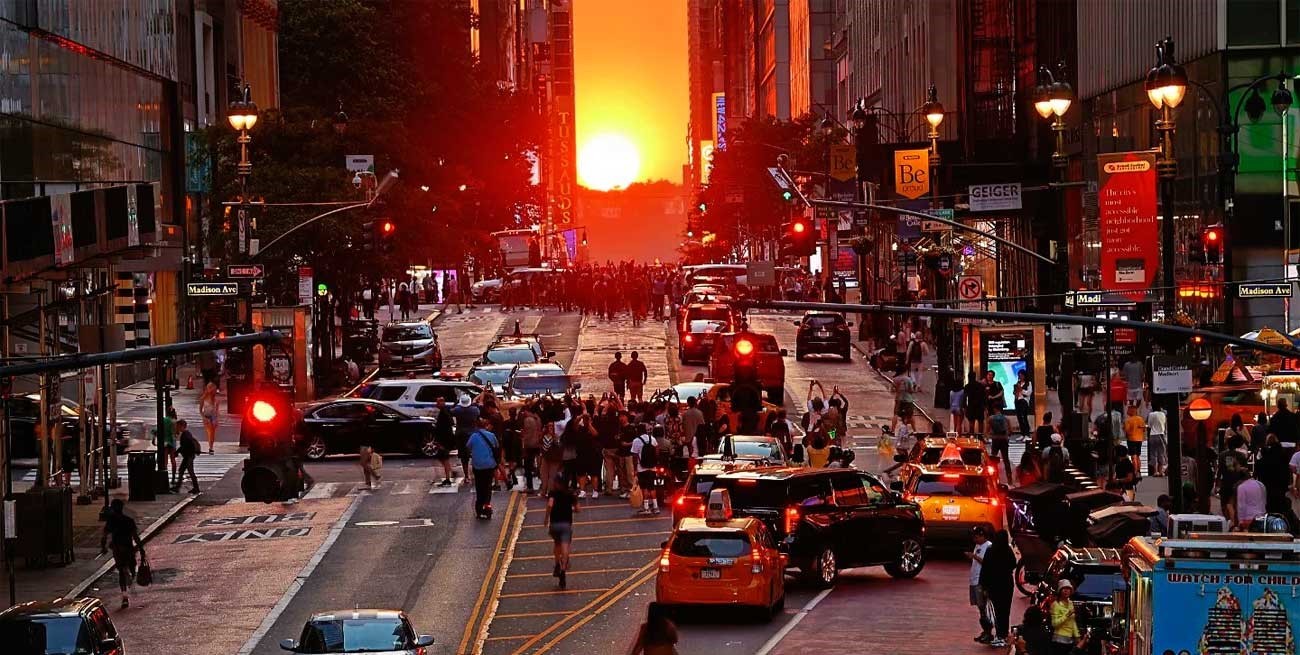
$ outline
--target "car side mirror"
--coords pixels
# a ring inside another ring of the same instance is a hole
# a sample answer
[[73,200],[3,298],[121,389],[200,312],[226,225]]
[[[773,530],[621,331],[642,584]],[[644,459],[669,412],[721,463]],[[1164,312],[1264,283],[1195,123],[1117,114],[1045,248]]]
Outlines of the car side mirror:
[[422,648],[430,646],[436,641],[432,635],[419,635],[414,643],[417,648]]
[[780,357],[784,357],[788,356],[788,350],[784,348],[783,348],[779,350]]
[[298,648],[298,642],[293,639],[284,639],[280,641],[279,645],[281,649],[286,651],[293,652],[297,652]]
[[896,492],[901,493],[903,489],[903,485],[902,481],[895,480],[890,482],[889,486],[890,490]]

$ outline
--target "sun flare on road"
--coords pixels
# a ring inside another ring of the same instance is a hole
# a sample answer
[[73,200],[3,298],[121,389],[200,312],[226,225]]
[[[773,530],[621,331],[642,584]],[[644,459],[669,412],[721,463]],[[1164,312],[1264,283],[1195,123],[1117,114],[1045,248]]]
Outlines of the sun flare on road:
[[581,147],[578,162],[578,170],[581,183],[591,189],[603,191],[626,187],[636,179],[640,169],[640,155],[635,145],[626,137],[620,134],[605,133],[593,137]]

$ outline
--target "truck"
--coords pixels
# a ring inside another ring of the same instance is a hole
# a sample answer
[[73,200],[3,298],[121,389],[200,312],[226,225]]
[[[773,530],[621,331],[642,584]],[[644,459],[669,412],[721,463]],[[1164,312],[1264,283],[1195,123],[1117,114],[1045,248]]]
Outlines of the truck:
[[1223,533],[1190,533],[1186,538],[1168,539],[1135,536],[1123,550],[1123,569],[1128,582],[1127,590],[1116,592],[1114,636],[1123,636],[1121,652],[1131,655],[1197,654],[1276,655],[1296,653],[1296,631],[1300,624],[1300,541],[1287,534]]

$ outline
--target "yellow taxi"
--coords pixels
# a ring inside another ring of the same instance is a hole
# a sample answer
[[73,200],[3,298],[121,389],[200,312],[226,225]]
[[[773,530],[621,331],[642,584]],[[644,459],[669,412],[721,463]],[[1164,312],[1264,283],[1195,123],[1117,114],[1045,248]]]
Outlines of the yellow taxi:
[[1005,527],[1005,486],[1000,484],[997,471],[991,464],[969,464],[965,460],[970,457],[965,447],[954,440],[944,447],[937,462],[932,464],[913,461],[905,466],[895,489],[901,492],[904,498],[920,505],[925,527],[927,545],[965,547],[970,544],[972,528],[983,527],[990,535]]
[[787,559],[779,550],[771,533],[761,520],[751,517],[733,518],[728,491],[721,489],[711,491],[704,518],[684,517],[665,544],[659,560],[656,588],[656,601],[667,606],[734,606],[752,608],[768,621],[783,609],[785,600],[784,575]]
[[983,441],[974,437],[926,437],[918,440],[916,447],[906,461],[922,466],[936,466],[946,460],[951,464],[954,459],[959,460],[963,465],[975,467],[992,465]]

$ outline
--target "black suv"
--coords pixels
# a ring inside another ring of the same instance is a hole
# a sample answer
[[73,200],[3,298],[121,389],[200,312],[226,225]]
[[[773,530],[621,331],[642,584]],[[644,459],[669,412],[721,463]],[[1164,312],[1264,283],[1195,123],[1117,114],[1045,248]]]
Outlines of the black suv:
[[798,328],[796,338],[796,360],[802,360],[807,354],[837,354],[847,361],[851,359],[851,328],[853,323],[846,321],[843,315],[832,312],[807,312],[800,320],[793,322]]
[[51,601],[29,602],[16,605],[0,613],[0,644],[4,644],[4,652],[25,653],[76,653],[80,655],[125,655],[123,643],[102,602],[96,598],[65,599],[60,598]]
[[923,522],[919,505],[904,500],[871,475],[855,469],[813,469],[797,467],[785,467],[733,472],[718,476],[711,489],[727,489],[734,513],[739,516],[751,516],[763,520],[804,579],[817,586],[830,587],[841,569],[882,564],[888,574],[897,578],[914,578],[925,565]]

